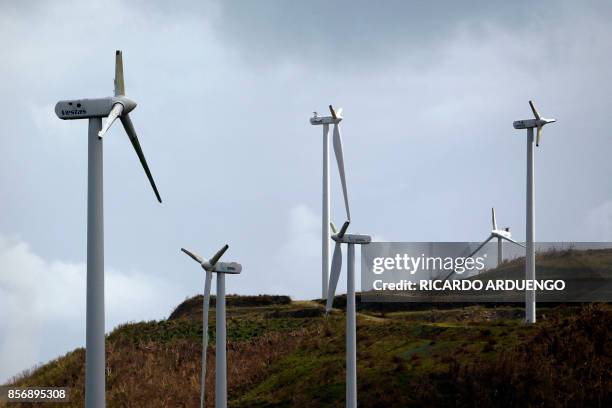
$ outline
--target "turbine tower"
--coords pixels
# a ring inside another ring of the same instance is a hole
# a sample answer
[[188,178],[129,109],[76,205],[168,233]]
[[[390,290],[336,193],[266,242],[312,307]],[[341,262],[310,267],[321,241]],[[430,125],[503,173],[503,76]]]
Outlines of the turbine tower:
[[[143,153],[129,114],[136,106],[135,102],[125,96],[122,54],[120,50],[116,52],[115,79],[115,89],[113,97],[59,101],[55,107],[55,113],[62,120],[88,119],[88,164],[87,259],[86,318],[86,366],[85,407],[90,408],[105,407],[105,349],[104,308],[104,245],[103,220],[103,136],[115,120],[119,118],[135,150],[157,198],[161,204],[161,199]],[[102,128],[102,117],[108,118]]]
[[333,224],[330,224],[334,234],[331,238],[336,242],[332,260],[332,266],[330,278],[329,289],[326,304],[326,312],[331,311],[335,293],[337,286],[340,274],[342,262],[342,255],[341,244],[348,244],[347,261],[347,301],[346,306],[347,310],[346,325],[346,407],[351,408],[357,408],[357,402],[356,331],[355,277],[355,245],[365,245],[371,243],[371,237],[367,235],[346,234],[350,221],[346,221],[338,232]]
[[212,274],[213,272],[217,273],[216,314],[216,349],[215,404],[216,408],[225,408],[227,405],[227,373],[226,350],[225,274],[241,274],[242,267],[239,263],[233,262],[219,262],[220,257],[228,250],[229,246],[226,244],[208,261],[184,248],[180,249],[201,265],[202,268],[206,271],[203,304],[203,327],[202,350],[200,408],[205,407],[205,391],[206,363],[208,339],[208,323],[209,305]]
[[[535,119],[520,120],[513,122],[514,129],[527,129],[527,157],[526,200],[526,280],[535,280],[535,251],[534,242],[535,238],[534,189],[534,134],[533,129],[537,127],[537,133],[536,146],[540,145],[542,128],[545,124],[556,122],[556,119],[548,119],[541,116],[535,107],[532,101],[528,101],[535,118]],[[536,310],[535,289],[526,291],[525,319],[527,323],[535,323],[536,319]]]
[[[524,248],[524,245],[512,239],[510,231],[508,226],[503,230],[498,229],[496,219],[495,209],[492,207],[492,229],[490,234],[488,238],[484,241],[473,251],[466,258],[470,258],[477,253],[491,240],[495,238],[497,239],[498,251],[498,267],[502,262],[503,258],[502,247],[503,240],[510,242]],[[446,277],[443,281],[448,280],[455,272],[453,269]]]
[[[342,109],[334,110],[330,104],[329,108],[331,116],[321,117],[315,112],[309,122],[313,125],[323,125],[323,157],[322,162],[323,166],[322,177],[322,277],[322,299],[326,299],[328,288],[328,283],[330,267],[329,261],[330,231],[330,202],[329,149],[329,125],[333,124],[333,144],[336,157],[339,164],[343,160],[342,155],[342,149],[340,131],[340,123],[342,120]],[[346,192],[346,184],[344,180],[344,169],[342,164],[341,176],[342,174],[342,183],[345,200],[345,204],[348,214],[348,204]]]

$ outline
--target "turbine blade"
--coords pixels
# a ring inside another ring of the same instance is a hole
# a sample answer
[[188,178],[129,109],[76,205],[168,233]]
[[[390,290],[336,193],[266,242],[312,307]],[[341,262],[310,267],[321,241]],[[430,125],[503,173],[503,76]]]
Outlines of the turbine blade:
[[529,104],[534,115],[537,120],[540,120],[541,118],[541,117],[534,104],[530,99]]
[[342,226],[338,234],[339,237],[343,237],[345,234],[349,226],[350,222],[348,221],[346,221]]
[[133,146],[147,176],[156,196],[158,201],[161,203],[162,201],[148,166],[144,155],[131,120],[129,114],[124,114],[126,115],[121,116],[120,119]]
[[330,227],[333,233],[335,234],[337,233],[337,229],[334,223],[332,222],[330,222]]
[[181,248],[181,251],[188,255],[190,257],[194,260],[200,264],[202,264],[206,261],[198,255],[184,248]]
[[210,259],[209,263],[213,266],[218,262],[222,255],[226,252],[229,247],[227,243]]
[[121,96],[125,95],[125,87],[124,83],[123,66],[122,53],[119,49],[116,53],[115,80],[114,78],[115,93],[114,91],[115,96]]
[[329,105],[329,109],[331,114],[334,119],[337,119],[337,116],[335,111],[333,107],[331,106],[333,105]]
[[342,118],[343,108],[339,108],[335,111],[336,115],[336,118]]
[[339,171],[342,187],[347,218],[348,222],[351,219],[348,201],[348,197],[345,172],[343,154],[342,141],[339,128],[339,124],[334,124],[333,142],[334,150]]
[[487,239],[476,248],[468,257],[469,258],[476,254],[476,253],[480,251],[480,249],[492,239],[495,237],[492,235],[490,235]]
[[112,108],[106,120],[104,125],[100,131],[98,133],[98,137],[101,138],[104,136],[110,127],[119,116],[121,116],[124,106],[120,103],[116,103]]
[[497,230],[496,217],[495,210],[493,206],[492,209],[492,224],[493,230]]
[[523,248],[525,248],[525,245],[522,244],[511,238],[505,237],[501,238],[505,240],[506,240],[519,246]]
[[536,146],[537,147],[539,146],[541,139],[542,126],[538,126],[537,129]]
[[[494,235],[492,234],[483,242],[473,251],[466,257],[469,258],[470,258],[478,252],[480,251],[480,249],[492,239],[494,238]],[[444,281],[448,280],[455,272],[455,270],[453,270],[442,280]]]
[[338,242],[336,242],[333,254],[329,281],[328,292],[326,306],[326,312],[329,312],[332,308],[334,297],[339,279],[342,263],[342,255],[341,244]]

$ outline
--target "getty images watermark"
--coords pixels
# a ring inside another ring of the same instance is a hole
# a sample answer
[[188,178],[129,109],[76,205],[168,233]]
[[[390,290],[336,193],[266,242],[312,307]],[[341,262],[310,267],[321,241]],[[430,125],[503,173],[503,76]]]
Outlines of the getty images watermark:
[[455,242],[423,242],[413,243],[375,242],[363,247],[361,259],[363,301],[475,302],[524,302],[525,291],[536,290],[540,302],[577,302],[610,301],[612,297],[612,243],[536,243],[536,280],[525,280],[525,267],[524,248],[510,243],[491,243],[481,247],[479,243]]

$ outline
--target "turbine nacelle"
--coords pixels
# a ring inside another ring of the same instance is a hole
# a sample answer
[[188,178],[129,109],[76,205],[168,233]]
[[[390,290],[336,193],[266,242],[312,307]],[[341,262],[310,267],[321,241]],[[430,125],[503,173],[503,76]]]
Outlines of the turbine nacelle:
[[59,101],[55,107],[55,112],[59,119],[65,120],[86,119],[100,117],[108,117],[116,104],[122,104],[122,114],[126,114],[130,112],[137,106],[136,102],[124,96],[117,96],[111,97],[84,99],[67,100]]
[[240,274],[242,269],[241,263],[233,262],[218,262],[214,265],[210,265],[202,264],[202,268],[208,271],[217,273],[234,274]]
[[241,273],[242,268],[241,264],[234,262],[218,262],[221,257],[227,250],[229,247],[226,243],[209,261],[196,254],[184,248],[180,250],[186,254],[201,265],[202,268],[208,272],[222,273],[229,274],[237,274]]
[[369,244],[371,241],[371,236],[359,234],[346,234],[346,230],[347,230],[350,222],[346,221],[341,228],[339,232],[333,223],[329,223],[333,233],[331,237],[334,241],[339,243],[354,244]]
[[540,115],[533,102],[529,100],[529,104],[534,115],[535,119],[531,119],[515,121],[513,123],[513,127],[516,129],[531,129],[536,128],[537,130],[536,146],[539,146],[541,139],[541,134],[543,126],[547,124],[556,122],[556,119],[549,118],[545,118]]
[[342,113],[342,108],[335,110],[330,104],[329,106],[331,116],[318,116],[317,112],[313,112],[313,116],[310,120],[311,125],[323,125],[338,124],[343,120]]
[[536,128],[541,127],[547,124],[556,122],[556,119],[540,118],[542,119],[530,119],[514,121],[512,126],[516,129],[521,129]]
[[512,237],[511,232],[508,230],[492,230],[491,234],[495,237],[498,238],[507,239],[511,239]]

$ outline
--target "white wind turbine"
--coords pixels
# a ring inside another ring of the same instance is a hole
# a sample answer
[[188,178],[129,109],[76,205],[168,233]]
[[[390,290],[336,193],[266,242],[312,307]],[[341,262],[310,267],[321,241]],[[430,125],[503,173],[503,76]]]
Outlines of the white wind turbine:
[[[496,219],[495,209],[492,207],[492,229],[488,238],[484,241],[473,251],[466,257],[469,258],[473,256],[481,250],[487,243],[493,239],[497,239],[498,253],[497,265],[499,266],[503,260],[503,255],[502,248],[503,240],[510,242],[524,248],[524,245],[514,240],[511,235],[509,227],[502,229],[498,229]],[[455,272],[453,269],[446,277],[444,281],[448,280]]]
[[[120,50],[116,52],[115,71],[115,89],[113,97],[59,101],[55,107],[55,114],[62,120],[89,119],[88,137],[87,254],[86,323],[86,367],[85,406],[89,408],[105,407],[105,361],[104,296],[104,244],[103,221],[103,142],[102,137],[114,121],[119,118],[135,150],[158,200],[161,204],[161,199],[147,164],[129,114],[136,106],[135,102],[125,96],[122,54]],[[102,128],[102,117],[108,118]]]
[[239,263],[233,262],[219,262],[220,257],[228,250],[229,246],[226,244],[208,261],[184,248],[180,249],[201,265],[202,268],[206,271],[203,304],[203,328],[202,351],[200,408],[205,406],[205,389],[206,363],[208,339],[208,321],[209,307],[212,273],[217,273],[216,312],[216,335],[215,406],[218,408],[225,408],[227,405],[227,373],[226,350],[226,333],[225,290],[225,274],[237,274],[241,273],[242,267]]
[[331,238],[335,241],[335,247],[332,259],[332,265],[330,277],[329,289],[326,302],[326,312],[331,311],[335,293],[339,279],[342,263],[342,255],[341,244],[348,244],[347,261],[347,299],[346,308],[347,312],[346,323],[346,407],[355,408],[357,404],[356,331],[355,279],[355,245],[365,245],[371,243],[371,237],[367,235],[346,234],[350,221],[346,221],[338,232],[333,224],[330,225],[334,233]]
[[338,232],[332,222],[330,226],[334,234],[330,237],[336,242],[332,259],[331,272],[329,278],[328,292],[326,298],[326,312],[331,310],[341,270],[342,260],[342,253],[341,244],[348,244],[347,263],[347,286],[346,349],[346,406],[352,408],[357,407],[357,379],[356,356],[356,316],[355,293],[355,245],[363,245],[371,243],[371,237],[366,235],[345,234],[351,221],[349,207],[341,136],[339,126],[341,110],[335,111],[330,104],[331,117],[334,121],[334,134],[333,144],[341,182],[347,220]]
[[350,215],[348,209],[348,200],[346,192],[346,184],[344,176],[343,156],[340,132],[340,123],[342,120],[342,108],[335,110],[329,105],[331,116],[321,117],[315,112],[309,123],[313,125],[323,125],[323,157],[322,161],[323,165],[322,178],[322,294],[322,298],[326,299],[328,288],[328,283],[330,267],[329,245],[330,243],[330,186],[329,182],[330,178],[329,173],[329,125],[333,124],[333,142],[334,150],[338,164],[341,168],[341,178],[348,220],[350,221]]
[[[526,280],[535,280],[535,249],[534,244],[535,234],[534,225],[535,221],[534,208],[534,157],[533,150],[534,138],[533,129],[537,127],[537,133],[536,146],[540,145],[542,128],[545,124],[556,122],[556,119],[548,119],[541,116],[535,107],[532,101],[528,101],[535,118],[536,119],[521,120],[513,122],[514,129],[527,129],[527,178],[526,182],[527,186],[526,191]],[[527,323],[535,323],[536,319],[536,311],[535,290],[527,290],[526,295],[525,318]]]

